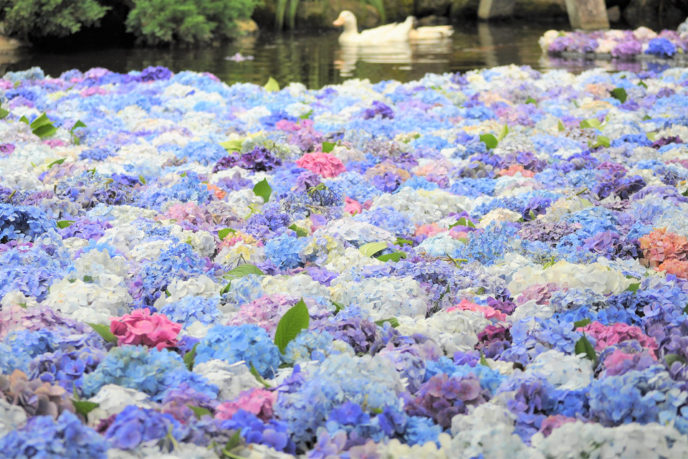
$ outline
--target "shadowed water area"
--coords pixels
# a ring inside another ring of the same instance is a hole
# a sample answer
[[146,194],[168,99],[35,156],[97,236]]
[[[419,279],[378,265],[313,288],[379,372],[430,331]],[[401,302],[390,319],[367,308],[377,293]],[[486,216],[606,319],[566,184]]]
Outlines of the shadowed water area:
[[337,31],[284,34],[262,33],[255,37],[243,38],[221,46],[196,49],[112,48],[49,53],[28,49],[0,55],[0,73],[22,70],[39,65],[48,75],[57,76],[67,70],[76,68],[83,71],[95,67],[104,67],[117,72],[126,72],[152,66],[165,66],[176,72],[186,70],[213,73],[226,83],[245,82],[264,84],[271,75],[283,86],[291,82],[302,82],[309,88],[320,88],[329,84],[337,84],[352,78],[368,79],[372,82],[394,79],[403,82],[419,79],[426,73],[464,72],[470,70],[511,64],[528,65],[539,70],[561,68],[578,73],[589,68],[600,67],[610,70],[625,70],[638,71],[655,64],[582,59],[560,59],[543,56],[537,40],[550,28],[564,28],[562,24],[554,25],[516,23],[501,24],[471,23],[454,25],[455,33],[451,38],[439,41],[376,46],[343,47],[339,44]]

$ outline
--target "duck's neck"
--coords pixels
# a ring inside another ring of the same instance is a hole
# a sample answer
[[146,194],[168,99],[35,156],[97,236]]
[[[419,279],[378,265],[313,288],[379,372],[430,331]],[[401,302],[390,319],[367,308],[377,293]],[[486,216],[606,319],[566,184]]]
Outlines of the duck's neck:
[[346,34],[357,35],[358,33],[357,23],[355,19],[352,19],[345,22],[343,26],[343,34]]

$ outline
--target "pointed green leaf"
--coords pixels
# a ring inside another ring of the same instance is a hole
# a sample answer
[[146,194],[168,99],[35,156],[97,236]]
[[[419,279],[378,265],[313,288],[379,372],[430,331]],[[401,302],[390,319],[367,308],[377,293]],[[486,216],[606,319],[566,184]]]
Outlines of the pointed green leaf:
[[414,246],[413,245],[413,241],[412,241],[408,239],[398,237],[396,241],[395,240],[395,245],[401,246],[406,245]]
[[280,90],[279,84],[273,77],[269,77],[268,82],[265,84],[264,89],[269,92],[275,92]]
[[221,295],[223,295],[229,292],[231,288],[231,281],[230,281],[221,289],[220,294]]
[[587,128],[593,128],[598,129],[600,128],[602,124],[598,119],[594,118],[589,118],[591,119],[586,119],[581,121],[580,123],[580,127],[584,129]]
[[667,367],[671,367],[673,363],[679,361],[677,362],[685,363],[685,360],[678,354],[670,353],[672,354],[667,354],[665,357],[665,362],[666,360]]
[[186,366],[189,371],[192,371],[194,366],[197,348],[199,344],[200,343],[196,343],[189,352],[188,352],[184,355],[183,360]]
[[530,97],[528,97],[525,102],[525,104],[536,104],[537,102],[534,98]]
[[336,143],[332,142],[323,142],[322,145],[322,151],[325,153],[331,153],[336,145]]
[[608,137],[604,136],[598,136],[596,142],[594,146],[595,148],[601,146],[608,148],[610,145],[610,140]]
[[226,228],[219,230],[217,234],[220,239],[220,240],[224,240],[230,233],[233,234],[237,231],[231,228]]
[[72,133],[78,128],[83,128],[87,127],[85,123],[84,124],[81,120],[77,120],[77,121],[72,127],[70,130],[71,134]]
[[335,310],[334,315],[335,315],[339,312],[345,309],[345,307],[341,304],[334,301],[330,300],[331,304],[335,307]]
[[138,177],[141,184],[145,185],[147,183],[145,177],[143,175],[139,175]]
[[399,326],[399,322],[397,318],[391,317],[392,318],[383,319],[375,321],[377,325],[382,327],[385,323],[389,323],[393,329]]
[[193,412],[197,419],[201,419],[203,416],[207,415],[212,417],[212,415],[211,411],[206,408],[189,404],[187,404],[187,408],[188,406]]
[[392,260],[394,262],[398,262],[400,259],[408,257],[406,253],[402,251],[395,251],[395,252],[387,254],[380,255],[376,257],[379,260],[385,262]]
[[80,400],[72,399],[72,403],[77,414],[81,414],[85,417],[92,411],[100,405],[97,403],[85,400]]
[[251,364],[249,369],[251,374],[253,375],[258,382],[266,388],[271,388],[271,385],[262,377],[253,364]]
[[264,272],[254,265],[246,263],[247,264],[240,265],[226,273],[222,277],[226,279],[234,280],[251,274],[260,275],[264,275]]
[[565,130],[565,127],[562,121],[560,119],[558,122],[558,131],[560,131],[560,132]]
[[309,111],[299,116],[300,119],[309,119],[313,113],[313,110],[309,110]]
[[19,120],[21,122],[23,122],[27,124],[28,125],[30,124],[29,120],[26,116],[22,116]]
[[64,163],[64,162],[66,158],[63,158],[56,160],[47,165],[48,169],[49,169],[56,165],[60,165],[60,164]]
[[642,81],[640,81],[637,85],[646,89],[648,88],[647,84]]
[[498,141],[496,137],[492,134],[484,134],[480,135],[480,140],[485,144],[488,149],[492,149],[498,146]]
[[586,318],[581,320],[573,322],[574,330],[580,328],[584,327],[592,322],[591,321],[589,318],[588,318]]
[[508,125],[505,124],[497,139],[499,141],[503,140],[509,132],[509,130]]
[[298,237],[303,237],[308,236],[308,232],[295,224],[293,224],[288,227],[288,228],[292,230],[296,233]]
[[269,198],[272,193],[272,189],[268,183],[267,179],[263,179],[263,180],[257,183],[253,188],[253,192],[258,196],[262,197],[264,202],[268,202]]
[[479,362],[480,364],[489,368],[489,365],[485,357],[483,352],[481,350],[480,354],[480,358]]
[[30,124],[30,128],[31,126],[32,130],[45,125],[52,124],[46,113],[43,113],[32,122]]
[[590,360],[594,363],[597,359],[596,353],[593,347],[584,334],[575,344],[575,354],[578,355],[583,354]]
[[637,283],[632,283],[628,286],[626,290],[634,293],[637,292],[640,287],[641,284],[639,282]]
[[377,253],[387,248],[388,244],[385,242],[372,242],[362,245],[359,250],[364,256],[371,257]]
[[627,93],[625,89],[620,87],[614,89],[610,92],[611,96],[616,99],[623,103],[627,100]]
[[649,132],[647,133],[646,134],[647,138],[652,141],[655,141],[657,136],[657,132]]
[[475,224],[471,221],[465,218],[466,217],[462,217],[459,219],[454,223],[449,226],[449,230],[450,229],[456,226],[464,226],[472,228],[476,228]]
[[241,440],[242,438],[240,434],[240,430],[236,430],[232,436],[229,439],[225,445],[222,452],[226,454],[241,444]]
[[66,228],[70,226],[75,222],[71,220],[59,220],[61,221],[57,221],[56,224],[58,228],[62,229]]
[[235,139],[237,140],[231,140],[220,143],[220,144],[224,149],[230,153],[235,152],[240,152],[243,144],[243,140],[239,139]]
[[280,320],[276,329],[274,342],[283,354],[289,342],[293,340],[302,330],[308,328],[310,319],[308,309],[302,298],[298,303],[287,311]]
[[101,324],[93,323],[86,323],[95,331],[107,342],[116,344],[118,340],[116,336],[111,332],[109,326]]
[[5,118],[9,115],[9,111],[5,109],[0,107],[0,119],[4,119]]

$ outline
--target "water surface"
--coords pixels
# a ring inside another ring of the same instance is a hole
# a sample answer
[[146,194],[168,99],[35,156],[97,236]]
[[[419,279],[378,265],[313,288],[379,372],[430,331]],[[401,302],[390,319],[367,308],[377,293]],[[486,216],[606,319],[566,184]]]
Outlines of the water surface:
[[[282,85],[292,82],[301,82],[310,88],[320,88],[329,84],[337,84],[351,78],[366,78],[374,82],[391,79],[407,82],[418,79],[428,72],[439,73],[464,71],[510,64],[527,65],[540,70],[563,68],[575,72],[594,67],[602,67],[609,70],[641,70],[647,64],[584,60],[563,60],[543,56],[538,44],[539,37],[552,26],[535,24],[503,23],[497,24],[472,23],[463,25],[455,25],[455,33],[450,39],[434,42],[379,46],[371,45],[344,49],[337,41],[338,32],[280,34],[262,33],[256,37],[244,38],[221,46],[193,49],[114,48],[57,53],[48,53],[29,50],[0,55],[0,72],[23,70],[35,66],[41,67],[48,75],[57,76],[67,70],[75,68],[84,71],[94,67],[104,67],[121,73],[159,65],[168,67],[174,71],[189,70],[213,73],[227,83],[248,82],[264,84],[271,75]],[[231,60],[235,59],[248,58],[242,61]]]

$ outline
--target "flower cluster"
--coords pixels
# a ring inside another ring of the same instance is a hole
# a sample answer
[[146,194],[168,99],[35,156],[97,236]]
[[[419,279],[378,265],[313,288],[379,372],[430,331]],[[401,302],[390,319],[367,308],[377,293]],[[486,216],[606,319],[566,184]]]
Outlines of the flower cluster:
[[129,314],[111,319],[110,330],[117,337],[119,345],[137,345],[141,344],[146,346],[155,347],[159,350],[169,347],[175,347],[177,344],[176,338],[182,326],[171,321],[163,314],[151,314],[148,308],[136,310]]

